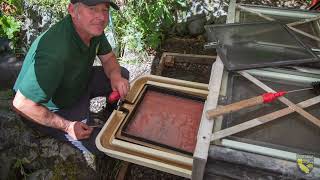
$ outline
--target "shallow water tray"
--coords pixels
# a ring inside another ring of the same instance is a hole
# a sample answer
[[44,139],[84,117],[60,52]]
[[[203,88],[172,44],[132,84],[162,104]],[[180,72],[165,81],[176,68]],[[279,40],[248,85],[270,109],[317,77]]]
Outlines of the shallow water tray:
[[208,94],[208,88],[207,84],[197,83],[156,76],[148,75],[137,79],[132,85],[124,104],[120,107],[118,111],[114,111],[100,132],[96,139],[96,144],[99,150],[103,151],[109,156],[152,168],[187,178],[191,178],[191,173],[193,161],[192,157],[196,141],[196,137],[203,109],[204,102]]

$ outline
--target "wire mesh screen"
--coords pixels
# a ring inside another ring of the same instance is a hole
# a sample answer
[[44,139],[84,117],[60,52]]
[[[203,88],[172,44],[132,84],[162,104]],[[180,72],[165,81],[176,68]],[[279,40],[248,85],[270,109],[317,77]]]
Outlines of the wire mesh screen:
[[[228,137],[229,138],[239,141],[287,151],[299,153],[310,153],[315,154],[320,152],[320,128],[316,126],[299,114],[295,112],[267,123],[241,132]],[[245,122],[264,115],[288,107],[279,101],[273,101],[275,102],[260,105],[234,112],[224,118],[223,129]],[[234,102],[260,95],[266,92],[242,76],[233,74],[229,79],[228,87],[228,104]],[[268,79],[262,80],[262,82],[276,91],[285,90],[291,90],[308,87],[306,85],[290,82]],[[294,103],[298,103],[317,96],[311,91],[300,91],[302,92],[290,93],[285,96]],[[304,109],[316,117],[320,117],[319,104]]]
[[209,41],[218,43],[217,51],[225,66],[229,70],[239,70],[264,67],[270,67],[295,64],[298,64],[310,62],[319,62],[318,57],[308,48],[285,26],[275,22],[270,23],[240,24],[216,25],[206,27]]
[[[319,31],[320,26],[320,22],[318,19],[317,21],[311,22],[306,23],[295,26],[294,27],[300,30],[316,37],[319,37],[320,33],[320,29]],[[298,33],[295,33],[301,41],[309,47],[311,48],[315,48],[319,49],[320,47],[320,42],[316,40],[306,36],[302,35]]]

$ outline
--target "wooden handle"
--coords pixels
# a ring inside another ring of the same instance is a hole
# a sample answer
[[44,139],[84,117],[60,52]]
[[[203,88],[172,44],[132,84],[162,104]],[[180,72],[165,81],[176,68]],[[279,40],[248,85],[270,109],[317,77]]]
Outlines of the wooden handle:
[[263,102],[263,97],[261,96],[257,96],[252,98],[244,100],[231,104],[225,106],[219,107],[215,109],[209,110],[206,113],[206,115],[208,119],[211,119],[218,116],[229,113],[237,111],[245,108],[250,107],[264,103]]

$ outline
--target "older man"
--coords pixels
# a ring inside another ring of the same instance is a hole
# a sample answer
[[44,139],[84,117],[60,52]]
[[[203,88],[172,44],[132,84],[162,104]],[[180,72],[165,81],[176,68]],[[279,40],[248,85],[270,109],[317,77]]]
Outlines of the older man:
[[[82,151],[88,152],[98,153],[94,141],[99,129],[89,127],[87,124],[89,120],[89,102],[90,98],[109,94],[113,91],[118,91],[121,97],[124,98],[129,90],[129,85],[128,81],[129,73],[126,69],[121,69],[111,48],[105,36],[104,31],[109,19],[109,6],[118,9],[117,5],[109,0],[71,0],[68,9],[69,15],[38,37],[33,43],[26,57],[22,68],[14,87],[16,94],[12,104],[20,114],[30,120],[25,122],[42,132],[63,140],[68,140]],[[93,62],[97,54],[102,64],[102,67],[93,67]]]

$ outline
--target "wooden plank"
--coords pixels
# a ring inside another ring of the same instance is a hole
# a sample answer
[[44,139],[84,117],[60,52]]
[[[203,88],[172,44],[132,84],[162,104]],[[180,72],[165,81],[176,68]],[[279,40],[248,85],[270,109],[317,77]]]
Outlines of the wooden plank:
[[[208,156],[208,153],[210,144],[210,140],[213,129],[214,121],[206,118],[205,113],[203,113],[199,129],[197,138],[197,142],[193,158],[193,163],[191,179],[196,180],[202,180],[204,173]],[[222,82],[222,78],[224,73],[224,66],[219,56],[218,55],[216,61],[213,65],[209,83],[209,94],[207,100],[205,104],[204,112],[209,109],[217,107],[220,90]],[[229,6],[228,10],[227,23],[234,23],[235,19],[236,0],[230,0]]]
[[[196,147],[193,156],[194,162],[192,170],[192,179],[202,179],[203,177],[205,166],[207,160],[209,147],[210,145],[210,140],[213,128],[214,122],[214,120],[209,120],[203,112],[198,132],[197,141]],[[204,112],[206,112],[206,110],[211,109],[217,107],[220,89],[224,67],[220,58],[219,56],[213,66],[211,76],[209,87],[209,94],[206,102],[204,108]]]
[[[289,107],[286,108],[282,109],[265,115],[248,121],[234,126],[229,128],[224,129],[217,132],[214,132],[212,136],[211,137],[211,141],[213,141],[232,135],[251,128],[261,125],[279,118],[289,114],[296,111]],[[320,96],[315,97],[299,103],[298,106],[302,108],[304,108],[309,107],[316,104],[320,102]]]
[[203,55],[193,54],[186,54],[176,53],[164,52],[166,53],[162,53],[165,54],[167,56],[172,56],[185,57],[189,57],[202,58],[206,58],[210,59],[212,58],[216,58],[216,56]]
[[230,113],[235,112],[242,109],[254,106],[261,104],[263,104],[264,101],[262,96],[257,96],[255,97],[254,97],[240,101],[230,104],[206,111],[206,115],[208,119],[211,119],[215,117]]
[[163,53],[160,59],[158,67],[155,74],[156,75],[160,76],[161,75],[164,68],[164,60],[163,59],[168,55],[165,53]]
[[236,4],[236,0],[230,0],[229,7],[228,6],[228,11],[227,22],[225,23],[234,23],[235,21]]
[[200,55],[192,54],[188,54],[172,53],[166,52],[164,53],[163,53],[160,59],[159,65],[156,71],[156,75],[161,75],[166,65],[167,66],[171,67],[177,62],[182,62],[198,64],[204,64],[211,65],[216,58],[216,56]]
[[[298,106],[287,99],[288,98],[283,97],[279,97],[278,99],[285,104],[294,110],[301,115],[306,118],[311,122],[317,126],[320,127],[320,120],[309,113]],[[274,90],[267,86],[259,80],[252,76],[248,73],[245,71],[240,71],[239,73],[258,86],[268,92],[275,92]]]

